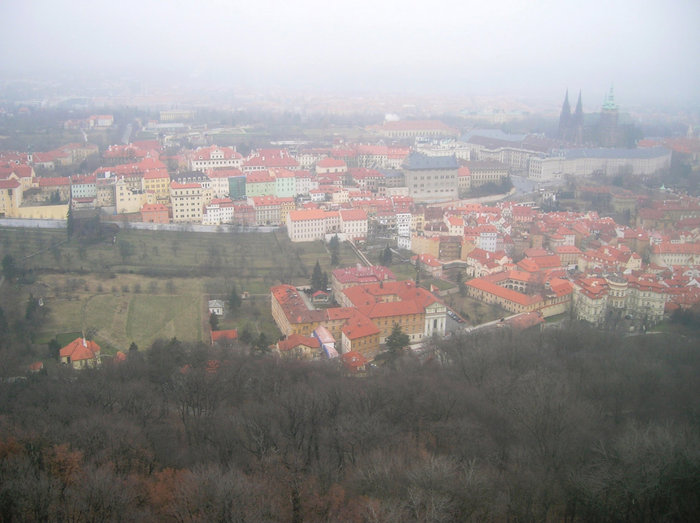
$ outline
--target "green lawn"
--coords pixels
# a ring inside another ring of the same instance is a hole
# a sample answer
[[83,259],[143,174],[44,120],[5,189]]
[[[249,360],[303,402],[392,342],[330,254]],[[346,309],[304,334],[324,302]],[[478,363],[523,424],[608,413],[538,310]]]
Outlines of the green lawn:
[[202,340],[202,320],[203,302],[192,295],[178,296],[167,296],[133,295],[129,306],[125,332],[128,337],[136,342],[140,346],[149,346],[155,339],[176,337],[182,340]]
[[486,304],[466,296],[462,296],[458,293],[449,295],[445,299],[445,303],[471,324],[476,325],[492,321],[512,314],[494,304]]
[[[204,298],[210,294],[219,296],[228,292],[234,282],[241,293],[246,291],[253,295],[236,313],[223,319],[219,328],[248,328],[255,336],[262,332],[273,342],[280,334],[270,314],[269,287],[283,282],[306,286],[317,260],[326,272],[331,271],[329,250],[323,242],[291,243],[284,233],[209,233],[121,230],[113,243],[111,239],[91,245],[81,245],[75,240],[67,241],[65,230],[0,228],[0,259],[7,254],[13,255],[21,267],[32,270],[36,288],[35,295],[45,298],[49,313],[37,339],[44,344],[58,333],[92,332],[106,354],[128,349],[132,341],[144,349],[157,338],[174,336],[184,341],[208,341]],[[359,261],[349,246],[341,244],[339,266],[355,265]],[[120,251],[120,242],[129,243],[129,249]],[[22,300],[26,300],[30,292],[26,287]]]

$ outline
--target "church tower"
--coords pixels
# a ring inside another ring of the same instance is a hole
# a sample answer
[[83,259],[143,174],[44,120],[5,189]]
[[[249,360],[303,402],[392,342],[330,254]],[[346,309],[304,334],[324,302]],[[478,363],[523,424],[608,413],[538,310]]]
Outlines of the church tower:
[[571,125],[572,133],[572,140],[575,144],[579,146],[583,145],[584,127],[584,118],[582,106],[582,99],[581,90],[579,92],[577,103],[572,119]]
[[560,116],[558,131],[558,138],[562,140],[569,140],[569,131],[572,117],[571,112],[568,96],[568,90],[567,88],[561,111]]
[[619,116],[618,107],[614,99],[613,87],[611,86],[610,90],[604,101],[601,112],[599,124],[599,139],[601,147],[613,147],[617,146],[619,141],[618,120]]

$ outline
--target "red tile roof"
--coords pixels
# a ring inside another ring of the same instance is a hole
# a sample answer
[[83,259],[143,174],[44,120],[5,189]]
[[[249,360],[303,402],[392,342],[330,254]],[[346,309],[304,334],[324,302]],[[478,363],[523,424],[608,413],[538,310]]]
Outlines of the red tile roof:
[[21,185],[20,182],[14,179],[9,179],[7,180],[0,180],[0,189],[15,189]]
[[236,329],[227,330],[211,331],[211,338],[212,344],[222,341],[232,341],[238,339],[238,334]]
[[70,357],[71,361],[79,361],[91,359],[95,359],[100,353],[100,346],[91,340],[86,340],[83,338],[76,338],[75,340],[64,347],[60,349],[60,357]]
[[320,349],[320,342],[314,337],[309,337],[296,334],[291,334],[285,340],[280,340],[277,344],[279,350],[285,352],[301,346],[316,349]]
[[340,216],[343,221],[362,221],[367,220],[367,214],[365,210],[361,209],[351,209],[349,210],[340,210]]
[[347,369],[355,372],[363,368],[369,361],[360,353],[356,351],[350,351],[341,355],[343,363]]

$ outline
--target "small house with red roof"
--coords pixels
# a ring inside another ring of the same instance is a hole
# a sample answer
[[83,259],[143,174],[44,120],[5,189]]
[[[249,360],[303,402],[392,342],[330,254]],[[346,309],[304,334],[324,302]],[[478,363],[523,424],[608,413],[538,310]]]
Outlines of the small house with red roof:
[[301,359],[316,359],[321,357],[321,345],[318,338],[296,334],[291,334],[286,338],[277,342],[275,348],[277,353],[282,356]]
[[346,353],[342,354],[341,359],[344,367],[349,373],[354,374],[360,373],[365,371],[368,361],[362,354],[358,352],[353,350]]
[[238,339],[238,334],[236,329],[230,329],[226,330],[211,331],[211,345],[220,344],[225,344],[230,343]]
[[60,362],[73,368],[78,370],[88,368],[93,368],[101,364],[100,355],[101,350],[99,345],[92,340],[87,340],[84,338],[78,338],[59,350]]

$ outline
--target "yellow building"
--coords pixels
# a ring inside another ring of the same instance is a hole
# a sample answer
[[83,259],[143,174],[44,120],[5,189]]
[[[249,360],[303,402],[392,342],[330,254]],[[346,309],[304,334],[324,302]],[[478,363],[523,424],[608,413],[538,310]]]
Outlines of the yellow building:
[[21,183],[14,177],[4,180],[0,180],[0,217],[16,217],[19,208],[22,202],[22,197],[23,193]]
[[69,206],[68,204],[60,204],[56,205],[34,206],[23,206],[17,209],[16,216],[17,218],[32,219],[66,220]]
[[436,258],[439,258],[440,248],[440,240],[438,236],[430,237],[413,235],[411,239],[411,250],[417,254],[429,254]]
[[170,197],[170,178],[168,174],[161,171],[156,171],[152,172],[147,172],[143,178],[143,187],[146,192],[154,193],[156,199],[160,202],[168,201]]
[[310,336],[314,329],[320,325],[325,315],[323,311],[309,309],[296,288],[290,285],[283,285],[271,287],[271,311],[274,319],[281,332],[287,336],[294,334],[305,336]]

